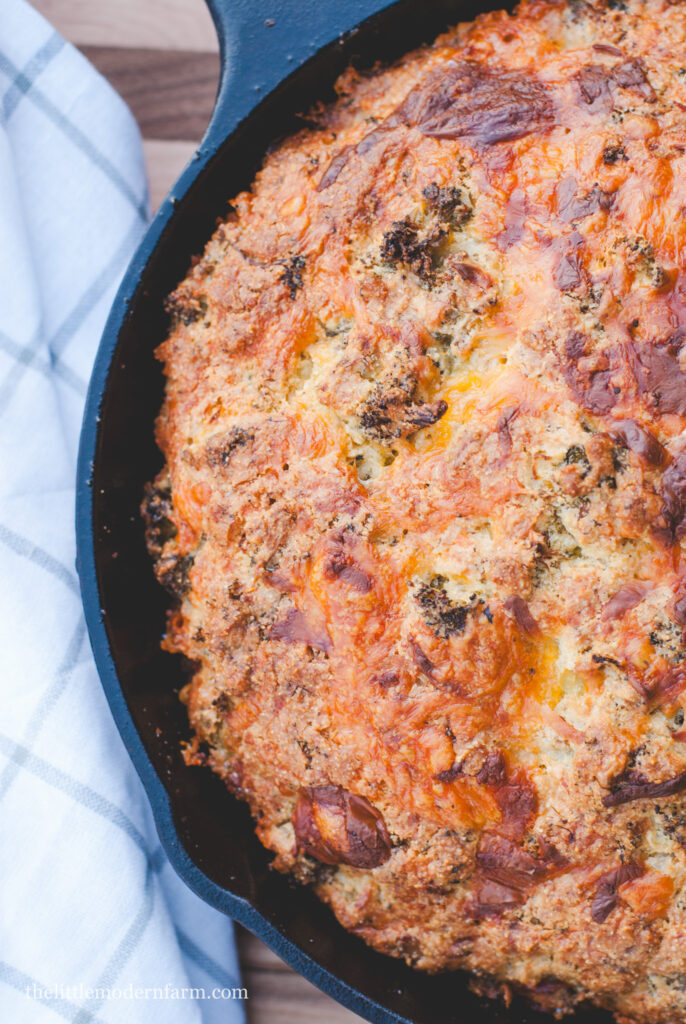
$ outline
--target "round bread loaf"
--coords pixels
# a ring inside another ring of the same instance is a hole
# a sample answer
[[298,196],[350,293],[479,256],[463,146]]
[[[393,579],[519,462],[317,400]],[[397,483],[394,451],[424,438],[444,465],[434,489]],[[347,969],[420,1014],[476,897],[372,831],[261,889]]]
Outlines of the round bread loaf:
[[167,464],[143,500],[148,542],[159,578],[176,596],[163,646],[194,661],[195,674],[183,693],[195,737],[186,750],[188,763],[209,765],[249,806],[277,868],[313,885],[344,925],[376,948],[426,970],[469,969],[484,992],[522,991],[554,1013],[589,997],[628,1024],[669,1024],[686,1019],[686,730],[684,726],[686,575],[682,554],[686,519],[686,7],[664,0],[532,1],[511,16],[499,11],[458,27],[392,66],[342,76],[335,105],[311,111],[305,129],[277,147],[169,300],[170,335],[157,351],[168,379],[156,435]]

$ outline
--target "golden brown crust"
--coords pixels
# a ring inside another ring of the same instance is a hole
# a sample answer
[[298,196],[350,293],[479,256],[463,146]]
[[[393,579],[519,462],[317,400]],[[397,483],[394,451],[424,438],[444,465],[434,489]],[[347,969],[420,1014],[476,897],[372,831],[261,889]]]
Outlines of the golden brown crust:
[[199,665],[184,695],[197,739],[188,761],[207,761],[249,805],[278,867],[312,883],[344,924],[379,949],[427,969],[470,968],[486,991],[521,990],[555,1013],[589,996],[625,1022],[662,1024],[686,1018],[686,807],[685,650],[686,588],[681,549],[686,528],[686,284],[686,8],[660,0],[558,3],[532,0],[511,16],[498,11],[461,26],[388,69],[342,76],[339,101],[272,154],[169,302],[173,328],[159,351],[169,381],[157,431],[167,468],[144,502],[157,573],[179,598],[164,643]]

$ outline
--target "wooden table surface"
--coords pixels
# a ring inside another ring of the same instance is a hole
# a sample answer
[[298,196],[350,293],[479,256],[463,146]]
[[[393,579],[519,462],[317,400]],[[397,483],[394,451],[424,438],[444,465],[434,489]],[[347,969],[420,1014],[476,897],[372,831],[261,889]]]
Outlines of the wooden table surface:
[[[215,32],[203,0],[32,0],[34,6],[70,41],[75,44],[110,81],[128,103],[142,130],[153,209],[155,209],[191,156],[206,127],[214,100],[220,70]],[[249,1024],[354,1024],[362,1019],[338,1005],[282,963],[264,944],[239,927],[238,943],[245,984],[250,996],[246,1004]]]

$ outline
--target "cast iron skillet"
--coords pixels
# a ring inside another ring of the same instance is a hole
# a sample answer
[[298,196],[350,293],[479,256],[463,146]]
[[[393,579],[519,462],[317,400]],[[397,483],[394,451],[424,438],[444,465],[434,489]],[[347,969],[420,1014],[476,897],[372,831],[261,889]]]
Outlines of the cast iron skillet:
[[[168,599],[153,578],[138,511],[144,485],[158,470],[162,460],[153,440],[153,422],[162,400],[162,372],[152,353],[168,329],[162,301],[185,274],[192,255],[202,251],[217,218],[227,213],[227,199],[248,185],[272,142],[302,125],[297,115],[318,99],[331,100],[333,81],[351,61],[359,68],[397,58],[451,24],[470,19],[489,6],[489,0],[403,0],[389,5],[388,0],[208,0],[222,47],[222,76],[213,118],[197,154],[159,210],[127,272],[113,306],[96,359],[85,409],[78,468],[77,501],[78,566],[87,623],[100,677],[118,728],[149,796],[162,844],[177,872],[203,899],[243,924],[316,985],[368,1020],[385,1024],[445,1024],[486,1020],[499,1024],[549,1024],[550,1019],[516,998],[510,1009],[471,994],[462,973],[427,976],[374,952],[339,926],[330,912],[309,892],[269,869],[270,856],[256,839],[248,812],[207,769],[187,769],[180,756],[179,741],[189,735],[185,711],[178,701],[178,690],[185,680],[181,659],[159,651]],[[609,1015],[589,1009],[576,1015],[579,1024],[601,1024]]]

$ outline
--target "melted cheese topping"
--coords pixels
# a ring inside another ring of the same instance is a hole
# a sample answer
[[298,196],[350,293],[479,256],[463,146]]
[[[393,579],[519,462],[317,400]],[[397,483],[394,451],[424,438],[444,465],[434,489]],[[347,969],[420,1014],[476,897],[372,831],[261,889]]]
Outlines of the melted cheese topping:
[[681,695],[686,683],[682,538],[686,533],[686,286],[686,17],[682,3],[561,4],[532,0],[511,16],[498,12],[461,26],[387,70],[342,76],[339,102],[274,152],[169,301],[173,330],[159,350],[168,381],[157,434],[167,465],[146,503],[149,542],[160,578],[177,592],[164,645],[193,659],[198,669],[184,695],[197,737],[188,759],[205,760],[252,806],[261,840],[277,854],[276,865],[314,883],[342,922],[378,948],[429,969],[464,967],[527,991],[546,1009],[562,1010],[589,996],[629,1021],[659,1024],[686,1016],[684,875],[686,762]]

